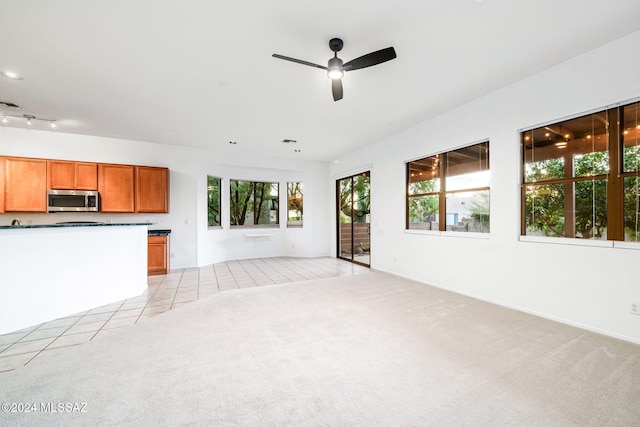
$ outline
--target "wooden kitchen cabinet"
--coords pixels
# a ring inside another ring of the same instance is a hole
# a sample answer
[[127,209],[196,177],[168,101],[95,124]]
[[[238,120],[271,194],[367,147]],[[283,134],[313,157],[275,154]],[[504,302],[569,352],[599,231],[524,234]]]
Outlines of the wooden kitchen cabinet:
[[49,189],[66,189],[89,190],[98,190],[98,167],[97,163],[76,162],[55,160],[48,160]]
[[168,243],[168,235],[161,235],[159,236],[148,236],[148,275],[167,274],[169,267],[168,256],[169,252]]
[[156,167],[136,166],[136,212],[143,213],[167,213],[169,210],[169,169],[165,168]]
[[47,212],[47,160],[43,159],[9,157],[4,159],[4,190],[4,199],[5,212]]
[[130,165],[104,164],[98,164],[98,190],[100,193],[101,212],[106,213],[133,213],[135,210],[135,167]]

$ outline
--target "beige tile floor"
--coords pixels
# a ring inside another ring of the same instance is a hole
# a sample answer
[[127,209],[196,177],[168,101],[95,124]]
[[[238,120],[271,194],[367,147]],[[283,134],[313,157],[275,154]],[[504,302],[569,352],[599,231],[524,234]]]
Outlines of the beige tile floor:
[[148,289],[141,295],[24,329],[0,336],[0,373],[12,370],[25,365],[37,358],[46,357],[54,353],[68,351],[79,345],[119,331],[156,315],[222,291],[229,291],[245,288],[365,273],[370,272],[368,268],[333,258],[301,258],[275,257],[224,262],[200,268],[173,270],[168,274],[148,277]]

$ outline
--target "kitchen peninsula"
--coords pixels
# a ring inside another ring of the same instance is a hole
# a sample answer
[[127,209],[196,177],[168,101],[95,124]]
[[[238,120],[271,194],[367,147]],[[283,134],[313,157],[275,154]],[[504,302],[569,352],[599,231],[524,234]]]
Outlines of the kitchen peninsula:
[[139,295],[147,288],[147,239],[149,223],[79,223],[0,226],[0,278],[2,294],[0,301],[0,334],[6,333]]

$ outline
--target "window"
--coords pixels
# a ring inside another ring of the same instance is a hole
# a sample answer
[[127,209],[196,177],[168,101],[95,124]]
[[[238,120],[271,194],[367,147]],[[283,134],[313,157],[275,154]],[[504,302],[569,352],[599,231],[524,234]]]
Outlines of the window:
[[279,224],[279,209],[278,205],[279,191],[279,183],[230,180],[230,220],[231,226],[246,226],[259,225],[266,226]]
[[221,225],[220,213],[221,199],[220,193],[221,185],[221,178],[209,176],[207,178],[207,187],[208,209],[208,226],[212,227]]
[[623,198],[624,202],[624,240],[637,242],[640,241],[640,181],[639,177],[640,173],[640,102],[623,107],[623,118],[621,126],[621,138],[623,142],[623,183],[624,193]]
[[489,141],[435,155],[407,163],[407,208],[406,229],[413,229],[447,231],[476,232],[486,233],[490,232],[489,211]]
[[287,185],[287,226],[290,227],[303,226],[303,187],[302,182],[289,182]]
[[634,103],[521,132],[523,160],[522,205],[521,234],[599,240],[624,240],[637,241],[640,237],[638,223],[639,215],[638,168],[640,156],[639,132],[639,103]]

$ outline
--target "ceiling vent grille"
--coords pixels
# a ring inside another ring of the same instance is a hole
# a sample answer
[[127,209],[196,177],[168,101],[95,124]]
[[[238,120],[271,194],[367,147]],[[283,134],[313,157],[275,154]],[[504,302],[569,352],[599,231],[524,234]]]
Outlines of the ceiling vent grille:
[[11,102],[5,101],[0,101],[0,107],[6,108],[19,109],[21,110],[22,108],[16,104]]

